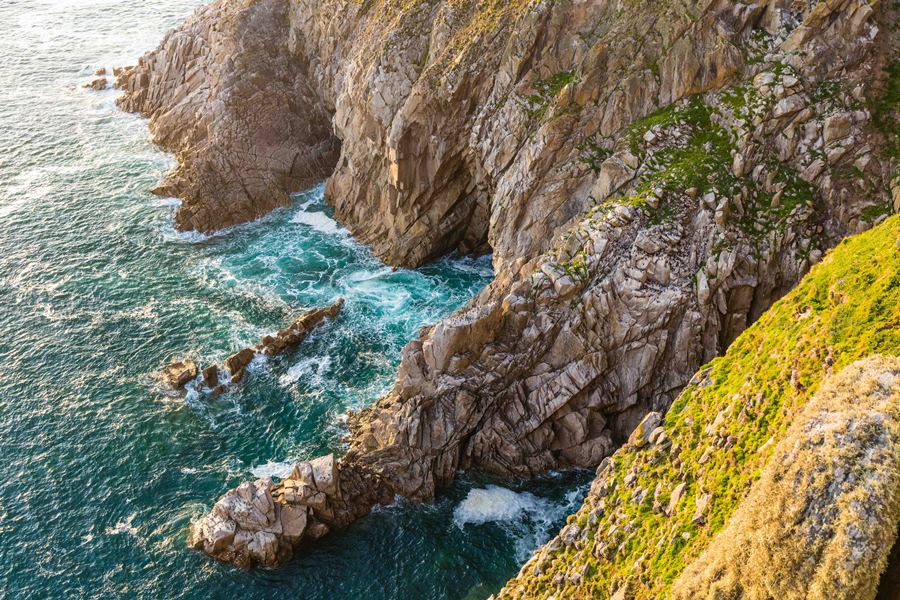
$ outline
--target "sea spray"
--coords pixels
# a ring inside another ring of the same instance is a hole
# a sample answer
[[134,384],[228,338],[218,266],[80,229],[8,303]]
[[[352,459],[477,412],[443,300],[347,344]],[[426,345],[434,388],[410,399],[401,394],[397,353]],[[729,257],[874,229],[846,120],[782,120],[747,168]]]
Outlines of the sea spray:
[[551,533],[562,519],[580,504],[586,490],[581,488],[572,490],[562,498],[554,501],[525,491],[518,492],[496,485],[488,485],[483,488],[475,488],[470,490],[465,498],[455,508],[453,518],[455,525],[462,530],[472,526],[480,526],[490,523],[500,528],[512,541],[518,561],[525,561],[534,550],[548,540]]

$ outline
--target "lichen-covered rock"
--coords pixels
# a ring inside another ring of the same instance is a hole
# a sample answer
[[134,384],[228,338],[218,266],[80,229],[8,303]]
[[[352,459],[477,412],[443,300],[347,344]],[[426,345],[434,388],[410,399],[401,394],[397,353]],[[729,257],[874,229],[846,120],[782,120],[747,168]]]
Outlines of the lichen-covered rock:
[[853,363],[828,380],[791,425],[762,474],[725,528],[715,536],[707,550],[691,563],[672,587],[672,599],[754,598],[863,600],[875,598],[879,573],[883,571],[900,522],[900,358],[877,357]]

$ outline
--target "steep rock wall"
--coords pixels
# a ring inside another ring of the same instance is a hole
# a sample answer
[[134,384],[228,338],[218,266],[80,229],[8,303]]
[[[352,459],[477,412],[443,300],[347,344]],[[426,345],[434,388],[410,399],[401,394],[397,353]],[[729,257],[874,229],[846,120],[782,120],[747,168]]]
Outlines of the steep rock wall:
[[316,82],[309,77],[304,57],[285,52],[289,33],[286,4],[279,0],[242,0],[214,3],[200,9],[189,21],[166,36],[158,50],[142,58],[137,66],[117,70],[117,85],[126,91],[118,103],[123,109],[147,115],[154,142],[175,153],[179,165],[154,191],[160,194],[184,199],[176,215],[176,226],[183,230],[209,231],[252,220],[288,203],[288,192],[311,186],[331,173],[340,148],[329,123],[330,117],[321,100]]

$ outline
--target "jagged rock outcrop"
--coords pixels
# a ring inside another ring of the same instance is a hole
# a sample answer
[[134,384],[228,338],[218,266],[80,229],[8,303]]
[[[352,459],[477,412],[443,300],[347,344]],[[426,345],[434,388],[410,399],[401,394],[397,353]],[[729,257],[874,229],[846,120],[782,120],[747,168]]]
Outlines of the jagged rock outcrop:
[[[219,559],[246,568],[256,564],[276,565],[291,557],[294,547],[304,540],[317,539],[327,534],[331,527],[346,525],[360,516],[358,497],[365,497],[368,503],[386,503],[393,499],[388,489],[376,479],[354,468],[338,464],[332,454],[295,465],[290,476],[275,485],[270,478],[244,483],[226,494],[215,504],[211,512],[191,524],[188,542],[191,546]],[[353,500],[349,506],[341,501],[345,494]]]
[[[888,215],[898,185],[894,147],[896,107],[887,101],[896,49],[896,7],[879,2],[621,2],[604,0],[453,2],[351,2],[347,0],[260,0],[209,6],[120,79],[124,107],[146,113],[162,143],[181,152],[174,181],[216,182],[216,155],[253,157],[236,161],[221,185],[249,171],[271,184],[284,163],[263,161],[245,126],[258,108],[220,81],[254,81],[260,57],[287,66],[265,92],[279,99],[300,84],[300,121],[322,115],[340,141],[340,157],[325,190],[339,220],[391,264],[416,265],[447,250],[493,248],[497,279],[466,308],[429,329],[404,349],[395,389],[351,420],[351,450],[337,463],[339,498],[325,495],[326,508],[340,525],[367,511],[377,498],[399,494],[424,500],[466,467],[524,476],[558,468],[595,465],[617,448],[648,411],[665,411],[699,366],[720,353],[846,234],[864,230]],[[214,203],[227,214],[233,200],[213,183],[192,183],[178,218],[181,226],[216,227]],[[321,147],[314,134],[287,153],[306,165]],[[345,475],[374,484],[377,494],[343,481]],[[268,205],[254,202],[236,212],[247,217]],[[265,47],[258,22],[272,26]],[[290,134],[267,149],[297,142]]]
[[173,388],[178,389],[185,387],[191,381],[196,378],[199,373],[199,368],[195,362],[191,360],[179,360],[171,363],[164,368],[162,372],[163,379]]
[[107,78],[103,77],[99,77],[94,79],[88,83],[84,84],[83,87],[90,89],[94,91],[101,91],[107,89],[109,83]]
[[718,533],[706,551],[690,564],[672,587],[672,599],[754,598],[871,600],[876,594],[879,578],[872,576],[883,571],[900,522],[900,358],[877,357],[854,363],[829,379],[791,425],[762,474],[725,529]]
[[178,229],[207,232],[252,220],[288,203],[288,194],[319,182],[330,174],[337,160],[339,144],[333,135],[329,115],[322,105],[315,82],[306,75],[308,61],[284,51],[290,35],[287,3],[281,0],[227,0],[204,6],[186,23],[166,36],[159,50],[142,58],[137,66],[116,70],[117,85],[125,91],[118,104],[125,110],[147,115],[154,142],[175,153],[180,165],[154,190],[157,194],[180,197],[184,202],[175,216]]
[[311,331],[328,319],[337,316],[344,304],[344,299],[338,299],[332,306],[308,310],[295,319],[291,325],[280,330],[276,334],[264,336],[257,345],[251,348],[246,348],[232,355],[225,360],[224,365],[231,377],[231,381],[238,381],[242,379],[246,368],[257,354],[273,357],[299,345]]

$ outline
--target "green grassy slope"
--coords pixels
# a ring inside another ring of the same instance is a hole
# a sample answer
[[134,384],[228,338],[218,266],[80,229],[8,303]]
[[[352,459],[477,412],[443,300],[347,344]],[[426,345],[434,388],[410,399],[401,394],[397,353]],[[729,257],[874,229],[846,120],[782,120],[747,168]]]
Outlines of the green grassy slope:
[[725,524],[760,473],[795,416],[828,375],[861,358],[876,354],[900,356],[900,216],[894,216],[875,228],[841,243],[791,291],[734,342],[726,354],[703,368],[675,402],[664,419],[665,436],[642,448],[627,443],[603,466],[588,499],[557,540],[540,550],[501,594],[501,598],[666,598],[674,581]]

